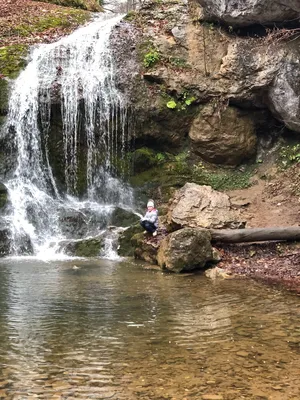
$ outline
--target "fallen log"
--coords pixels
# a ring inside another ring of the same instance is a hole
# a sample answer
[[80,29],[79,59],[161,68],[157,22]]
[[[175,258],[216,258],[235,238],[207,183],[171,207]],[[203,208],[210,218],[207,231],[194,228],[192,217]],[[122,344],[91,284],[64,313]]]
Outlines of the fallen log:
[[275,227],[271,228],[258,228],[236,229],[227,229],[223,230],[213,229],[209,229],[212,237],[212,241],[216,242],[239,243],[246,242],[269,241],[275,240],[284,241],[296,241],[300,240],[300,227],[282,227],[280,228]]

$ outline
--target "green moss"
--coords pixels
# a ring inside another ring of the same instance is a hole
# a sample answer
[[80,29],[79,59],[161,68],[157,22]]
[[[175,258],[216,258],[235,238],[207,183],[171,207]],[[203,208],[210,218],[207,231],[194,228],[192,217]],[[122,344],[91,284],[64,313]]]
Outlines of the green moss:
[[94,257],[99,256],[100,253],[103,245],[103,240],[100,236],[99,238],[96,238],[79,241],[70,243],[67,247],[66,249],[68,253],[79,257]]
[[26,37],[36,33],[45,31],[51,28],[65,28],[74,27],[81,24],[85,23],[90,17],[89,13],[81,10],[69,9],[65,9],[67,10],[58,11],[54,14],[47,15],[38,19],[33,19],[25,23],[15,26],[11,29],[10,34],[12,36],[17,36]]
[[2,79],[0,79],[0,128],[4,121],[4,117],[7,111],[8,107],[9,96],[8,83],[6,80]]
[[131,22],[135,20],[138,14],[136,11],[131,10],[131,11],[128,12],[124,18],[124,20],[127,20],[125,21]]
[[133,256],[134,254],[135,247],[135,243],[132,242],[132,238],[137,234],[141,233],[143,229],[140,225],[141,224],[137,224],[133,226],[132,226],[124,231],[119,237],[119,241],[118,252],[119,255],[124,257]]
[[147,147],[143,147],[141,148],[136,150],[131,154],[132,162],[133,160],[134,170],[137,172],[142,172],[159,165],[167,160],[169,156],[168,155],[167,153],[157,152],[154,150]]
[[211,186],[216,190],[229,190],[249,187],[252,184],[250,180],[254,173],[255,165],[247,166],[243,169],[235,170],[229,170],[217,167],[207,166],[202,163],[193,164],[189,159],[187,153],[183,152],[175,156],[171,156],[163,163],[148,170],[132,176],[130,181],[132,185],[139,188],[146,196],[154,196],[159,186],[163,202],[174,189],[181,187],[187,182],[193,182],[202,185],[207,185]]
[[[10,78],[16,78],[21,69],[26,65],[26,61],[25,57],[26,57],[28,49],[28,45],[13,45],[9,46],[0,48],[0,74]],[[2,92],[4,88],[2,87],[6,85],[3,80],[0,80],[0,91]]]
[[[94,11],[102,11],[102,7],[101,6],[104,2],[101,0],[54,0],[43,0],[43,2],[45,2],[62,6],[69,7],[77,8],[85,10]],[[39,2],[42,0],[33,0]]]

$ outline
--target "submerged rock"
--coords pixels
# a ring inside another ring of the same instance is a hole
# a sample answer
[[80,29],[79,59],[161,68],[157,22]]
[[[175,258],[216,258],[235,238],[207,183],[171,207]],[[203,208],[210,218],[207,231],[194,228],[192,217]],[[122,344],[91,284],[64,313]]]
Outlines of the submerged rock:
[[184,271],[188,271],[200,268],[205,266],[205,264],[213,258],[211,242],[210,232],[204,229],[192,228],[184,228],[172,233],[164,239],[161,243],[158,251],[157,260],[161,268],[178,273]]
[[187,227],[194,227],[211,229],[226,228],[240,228],[245,226],[245,223],[240,220],[239,212],[231,209],[230,199],[226,194],[214,190],[209,186],[202,186],[191,183],[186,183],[183,188],[179,189],[175,194],[168,211],[167,220],[168,225],[174,228]]

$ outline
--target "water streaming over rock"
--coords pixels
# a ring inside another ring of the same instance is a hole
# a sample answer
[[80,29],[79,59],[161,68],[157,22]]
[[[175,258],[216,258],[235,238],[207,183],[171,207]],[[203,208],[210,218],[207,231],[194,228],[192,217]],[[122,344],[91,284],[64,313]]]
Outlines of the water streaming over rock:
[[[10,101],[6,130],[14,136],[14,145],[17,150],[16,168],[11,179],[6,182],[9,192],[11,208],[6,218],[10,226],[12,234],[12,253],[18,254],[43,252],[58,241],[76,235],[80,237],[98,235],[107,222],[107,217],[116,205],[126,204],[127,208],[132,206],[132,193],[124,180],[127,170],[125,156],[129,146],[130,132],[129,113],[125,99],[116,87],[114,80],[114,66],[109,45],[109,38],[112,28],[120,21],[121,15],[106,17],[102,17],[55,43],[39,46],[31,53],[31,61],[15,82]],[[65,221],[77,221],[71,230],[66,229]],[[82,226],[78,227],[78,215],[80,220]]]

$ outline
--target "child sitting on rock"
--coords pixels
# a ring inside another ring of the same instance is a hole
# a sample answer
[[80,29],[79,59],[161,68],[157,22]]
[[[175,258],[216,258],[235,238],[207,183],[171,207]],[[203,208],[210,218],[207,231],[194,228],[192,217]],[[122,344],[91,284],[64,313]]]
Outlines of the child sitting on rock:
[[149,200],[147,204],[147,211],[145,215],[141,220],[140,222],[141,226],[145,229],[144,233],[152,233],[153,237],[157,236],[158,220],[158,210],[154,208],[154,202],[153,200]]

